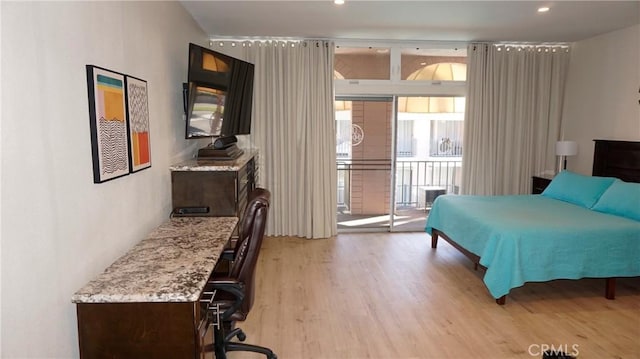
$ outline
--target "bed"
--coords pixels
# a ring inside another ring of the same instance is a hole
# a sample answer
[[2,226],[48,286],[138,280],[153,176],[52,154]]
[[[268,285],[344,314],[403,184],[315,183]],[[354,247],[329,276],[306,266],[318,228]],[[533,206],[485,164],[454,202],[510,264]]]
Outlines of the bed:
[[478,266],[485,270],[483,280],[487,288],[498,304],[504,304],[510,290],[530,282],[543,282],[558,279],[605,278],[605,297],[613,300],[615,296],[615,277],[640,277],[640,183],[640,142],[596,140],[592,176],[584,176],[567,171],[557,174],[542,195],[487,196],[463,196],[451,195],[439,196],[433,204],[425,229],[431,236],[432,248],[437,248],[438,239],[442,238],[466,255]]

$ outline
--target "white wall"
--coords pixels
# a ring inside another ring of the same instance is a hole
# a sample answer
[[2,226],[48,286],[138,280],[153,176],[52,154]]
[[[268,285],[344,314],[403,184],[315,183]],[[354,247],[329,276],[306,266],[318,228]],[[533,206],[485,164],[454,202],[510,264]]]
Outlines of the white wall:
[[568,169],[585,174],[591,174],[593,159],[594,139],[611,139],[640,141],[640,92],[640,25],[634,26],[577,42],[573,45],[567,83],[563,121],[564,139],[577,141],[579,146],[579,155],[568,159]]
[[[139,241],[154,227],[167,219],[171,209],[169,165],[190,155],[203,144],[184,140],[181,83],[186,81],[188,42],[208,45],[207,37],[178,2],[2,2],[2,130],[1,134],[2,164],[2,232],[1,272],[2,276],[2,343],[1,358],[78,358],[75,306],[70,301],[71,295]],[[144,79],[148,82],[152,168],[101,184],[93,184],[87,89],[85,64],[93,64]]]

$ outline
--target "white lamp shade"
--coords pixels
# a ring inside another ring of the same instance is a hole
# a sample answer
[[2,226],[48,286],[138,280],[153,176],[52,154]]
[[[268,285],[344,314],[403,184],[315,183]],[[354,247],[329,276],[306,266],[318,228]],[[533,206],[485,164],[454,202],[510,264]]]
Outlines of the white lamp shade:
[[556,144],[556,155],[559,156],[573,156],[578,154],[578,146],[577,142],[573,141],[558,141]]

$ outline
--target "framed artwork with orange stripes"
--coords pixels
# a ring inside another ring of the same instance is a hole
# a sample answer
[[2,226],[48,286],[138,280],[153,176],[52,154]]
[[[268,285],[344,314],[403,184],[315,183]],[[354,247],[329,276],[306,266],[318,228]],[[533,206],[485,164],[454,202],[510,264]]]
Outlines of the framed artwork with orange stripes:
[[100,183],[126,175],[130,173],[128,134],[126,103],[125,75],[92,65],[86,65],[89,109],[93,165],[93,175],[94,183]]
[[149,120],[148,101],[147,82],[143,80],[126,75],[127,113],[129,132],[129,150],[130,156],[129,160],[130,171],[133,173],[151,167],[151,152],[150,141]]

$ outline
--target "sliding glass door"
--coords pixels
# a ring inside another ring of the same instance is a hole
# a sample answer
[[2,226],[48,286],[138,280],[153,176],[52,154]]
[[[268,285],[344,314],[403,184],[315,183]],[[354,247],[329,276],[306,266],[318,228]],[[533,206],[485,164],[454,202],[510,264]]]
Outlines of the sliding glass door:
[[424,229],[427,216],[435,199],[440,195],[454,193],[458,193],[461,177],[461,164],[463,140],[464,97],[438,96],[428,97],[398,97],[395,144],[394,173],[394,187],[393,217],[390,229],[397,231],[420,231]]
[[429,97],[398,97],[394,107],[394,97],[337,97],[336,102],[336,163],[338,174],[338,230],[373,230],[418,231],[423,230],[432,203],[439,195],[458,193],[461,177],[461,161],[463,138],[464,97],[433,96]]
[[336,47],[334,61],[334,81],[336,94],[336,124],[338,184],[338,230],[362,230],[423,231],[431,205],[440,194],[458,193],[460,182],[466,71],[466,47],[455,44],[409,43],[366,44],[357,42],[341,43]]
[[366,98],[362,97],[343,97],[336,100],[336,126],[337,154],[336,163],[338,174],[338,230],[356,229],[361,230],[388,230],[391,224],[389,219],[391,194],[392,144],[392,112],[393,102],[391,97]]

